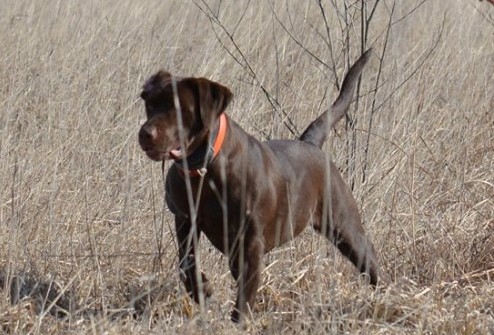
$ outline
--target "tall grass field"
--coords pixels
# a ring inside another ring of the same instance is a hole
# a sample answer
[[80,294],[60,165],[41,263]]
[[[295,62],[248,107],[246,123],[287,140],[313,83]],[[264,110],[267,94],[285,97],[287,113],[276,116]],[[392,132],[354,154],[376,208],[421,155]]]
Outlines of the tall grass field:
[[[494,6],[485,1],[465,0],[318,0],[296,1],[260,0],[132,0],[45,1],[1,0],[0,11],[0,334],[494,334]],[[374,52],[362,76],[356,96],[347,117],[336,126],[324,148],[351,187],[388,284],[374,290],[332,245],[309,228],[295,240],[266,255],[256,304],[241,326],[229,321],[237,291],[225,258],[203,237],[199,251],[200,263],[216,291],[203,309],[190,300],[179,278],[173,217],[165,205],[162,165],[147,158],[138,145],[137,132],[145,119],[144,106],[139,96],[144,80],[161,68],[180,76],[207,77],[229,87],[235,96],[226,113],[257,139],[294,138],[336,98],[344,74],[361,53],[372,46]]]

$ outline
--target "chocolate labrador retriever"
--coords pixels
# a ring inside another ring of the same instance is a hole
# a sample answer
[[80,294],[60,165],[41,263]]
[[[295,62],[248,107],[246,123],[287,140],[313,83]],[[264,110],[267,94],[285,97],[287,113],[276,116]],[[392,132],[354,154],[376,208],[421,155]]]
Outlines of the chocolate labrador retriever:
[[220,84],[204,78],[179,78],[161,70],[146,81],[141,96],[145,103],[147,119],[139,131],[139,144],[150,159],[157,161],[173,160],[166,179],[166,203],[174,215],[179,252],[179,265],[182,279],[188,292],[198,303],[212,294],[212,286],[196,264],[195,250],[201,233],[205,234],[216,248],[229,257],[229,267],[238,287],[237,298],[232,320],[238,322],[254,303],[260,280],[263,254],[299,235],[308,224],[325,236],[363,273],[367,274],[372,285],[378,282],[379,268],[373,246],[365,234],[354,198],[334,165],[321,148],[332,126],[344,116],[351,102],[356,83],[370,55],[370,49],[353,65],[344,80],[340,94],[330,109],[313,121],[298,140],[274,140],[261,142],[250,135],[224,113],[233,96],[230,90]]

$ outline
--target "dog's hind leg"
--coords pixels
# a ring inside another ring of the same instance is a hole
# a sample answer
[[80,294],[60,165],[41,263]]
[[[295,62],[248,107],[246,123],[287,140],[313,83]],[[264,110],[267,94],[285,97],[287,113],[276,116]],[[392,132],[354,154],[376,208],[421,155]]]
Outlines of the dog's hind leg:
[[325,197],[326,208],[320,212],[327,213],[321,222],[316,222],[314,225],[315,230],[327,237],[339,250],[343,255],[351,261],[360,272],[366,274],[369,278],[371,285],[377,285],[379,274],[379,267],[374,247],[372,243],[365,234],[363,225],[361,221],[357,206],[349,188],[343,181],[336,168],[331,163],[330,193]]

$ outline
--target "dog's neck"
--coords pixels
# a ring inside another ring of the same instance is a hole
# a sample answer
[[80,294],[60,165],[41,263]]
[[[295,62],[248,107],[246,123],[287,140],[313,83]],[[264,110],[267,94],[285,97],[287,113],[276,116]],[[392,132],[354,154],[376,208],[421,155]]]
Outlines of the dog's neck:
[[189,155],[184,159],[174,161],[174,163],[184,174],[186,173],[192,177],[205,175],[207,171],[207,167],[219,153],[223,145],[227,129],[227,117],[223,112],[219,118],[219,125],[211,133],[207,140],[197,148]]

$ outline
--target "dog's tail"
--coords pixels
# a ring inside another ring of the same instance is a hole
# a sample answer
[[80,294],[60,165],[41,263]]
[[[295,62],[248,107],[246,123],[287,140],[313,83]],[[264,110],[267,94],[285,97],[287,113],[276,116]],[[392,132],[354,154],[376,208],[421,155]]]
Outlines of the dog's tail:
[[372,49],[369,49],[358,59],[350,69],[343,81],[342,87],[339,95],[333,104],[331,108],[326,111],[311,123],[300,137],[300,140],[307,142],[321,148],[328,135],[330,130],[334,125],[338,121],[344,116],[350,105],[356,84],[361,73],[367,62],[370,57]]

